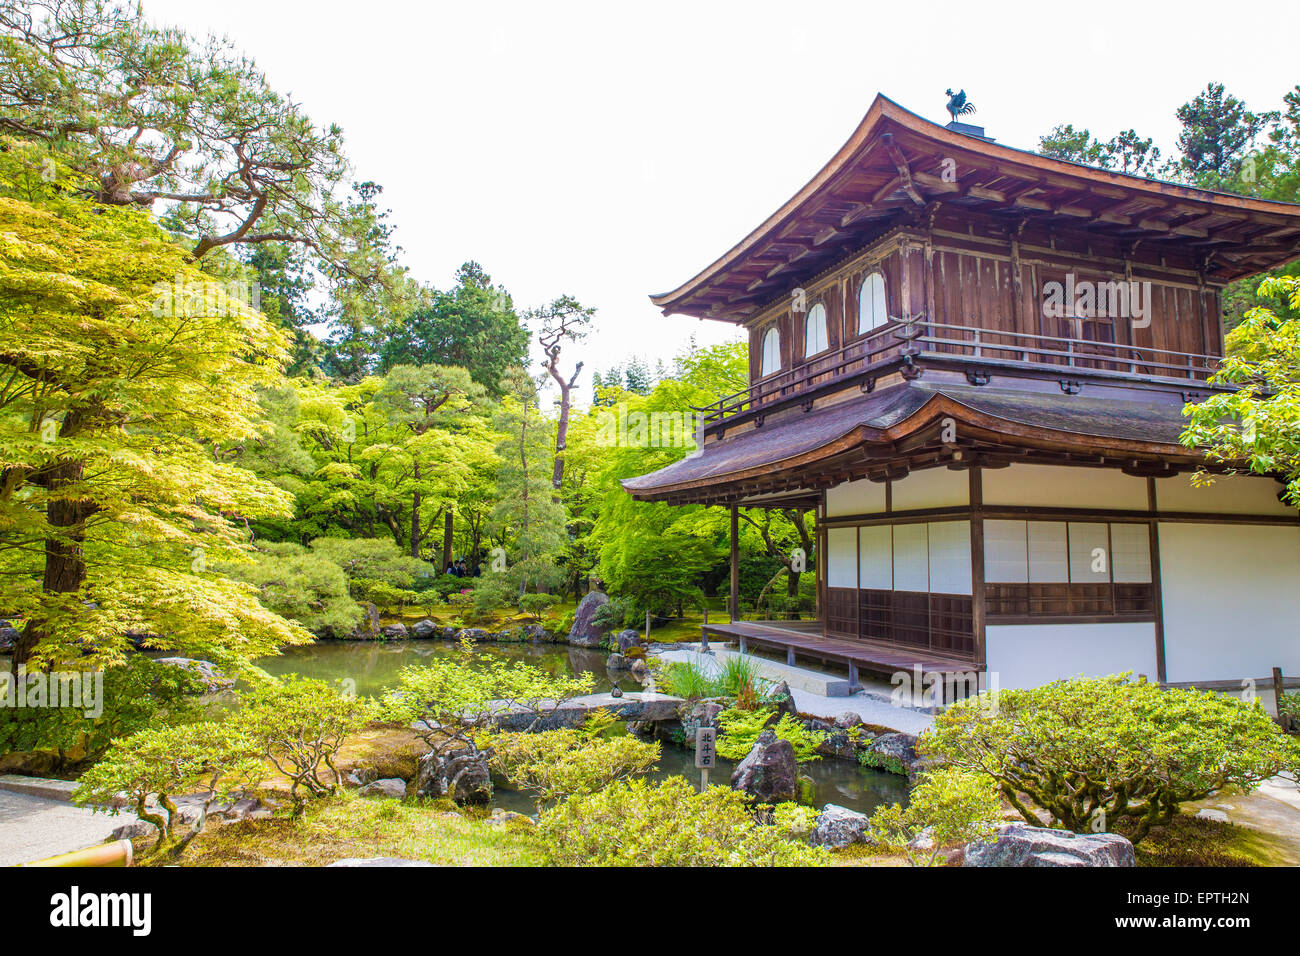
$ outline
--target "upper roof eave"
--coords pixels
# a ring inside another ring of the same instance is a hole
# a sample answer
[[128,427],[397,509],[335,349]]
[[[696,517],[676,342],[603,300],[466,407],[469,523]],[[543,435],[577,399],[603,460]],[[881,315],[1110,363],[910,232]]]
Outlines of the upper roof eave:
[[[894,125],[911,134],[931,140],[941,147],[981,154],[992,161],[1019,167],[1029,174],[1061,176],[1078,182],[1082,186],[1102,186],[1127,190],[1136,198],[1146,196],[1200,203],[1221,209],[1287,217],[1300,224],[1300,205],[1207,190],[1089,166],[983,140],[948,129],[908,110],[879,93],[852,135],[812,179],[766,220],[710,265],[674,290],[649,296],[653,304],[672,315],[681,301],[717,278],[759,244],[771,238],[852,163],[886,126]],[[742,319],[722,315],[709,317],[740,323]]]

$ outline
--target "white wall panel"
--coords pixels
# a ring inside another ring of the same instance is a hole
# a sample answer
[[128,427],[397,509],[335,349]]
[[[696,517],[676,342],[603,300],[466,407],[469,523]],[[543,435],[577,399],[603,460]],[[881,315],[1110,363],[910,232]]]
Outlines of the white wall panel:
[[863,479],[843,483],[827,490],[827,515],[831,517],[883,513],[885,509],[886,483]]
[[1271,478],[1256,476],[1225,476],[1216,478],[1211,485],[1193,486],[1189,474],[1156,480],[1156,497],[1158,510],[1166,512],[1182,512],[1275,515],[1294,517],[1296,511],[1294,507],[1279,502],[1276,496],[1281,486]]
[[895,525],[893,529],[894,590],[923,592],[929,590],[927,525],[923,523]]
[[966,470],[954,471],[941,466],[912,472],[905,478],[892,482],[892,510],[899,511],[943,507],[965,506],[969,504],[969,474]]
[[995,673],[1000,688],[1035,687],[1055,680],[1079,676],[1103,676],[1128,671],[1155,679],[1157,673],[1153,623],[1135,623],[1012,625],[988,625],[986,629],[986,650],[990,687]]
[[1300,672],[1300,529],[1268,526],[1160,523],[1159,540],[1167,677],[1172,682],[1269,677],[1273,666],[1280,666],[1287,675]]
[[860,587],[868,589],[888,590],[892,589],[892,538],[890,525],[879,525],[860,528]]
[[982,473],[982,491],[984,504],[992,505],[1118,509],[1147,511],[1148,507],[1146,479],[1126,475],[1114,469],[1014,464],[1004,469],[984,469]]
[[828,559],[827,564],[827,582],[829,587],[844,588],[855,588],[857,577],[857,528],[829,528],[827,532]]
[[935,593],[960,594],[972,594],[972,584],[970,523],[966,521],[930,522],[928,528],[929,574],[929,589]]

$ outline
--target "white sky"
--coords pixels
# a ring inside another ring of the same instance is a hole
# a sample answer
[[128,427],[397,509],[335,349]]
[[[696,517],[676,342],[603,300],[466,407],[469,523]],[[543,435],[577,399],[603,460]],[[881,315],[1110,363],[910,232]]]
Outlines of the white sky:
[[460,262],[476,258],[523,309],[567,292],[599,310],[594,335],[582,345],[584,402],[591,370],[619,364],[632,354],[667,361],[695,335],[701,344],[727,340],[737,333],[727,324],[660,315],[645,296],[672,289],[721,255],[801,187],[849,136],[878,91],[926,118],[946,123],[945,88],[964,88],[979,110],[969,120],[1006,145],[1030,149],[1056,123],[1071,122],[1105,139],[1130,126],[1171,153],[1178,128],[1173,111],[1215,79],[1257,111],[1280,108],[1283,94],[1299,81],[1289,49],[1277,39],[1295,23],[1293,3],[1251,3],[1249,15],[1226,15],[1222,3],[980,3],[768,2],[544,3],[234,0],[199,5],[192,0],[145,0],[145,17],[196,32],[225,34],[320,123],[340,123],[359,178],[379,182],[414,276],[446,288]]

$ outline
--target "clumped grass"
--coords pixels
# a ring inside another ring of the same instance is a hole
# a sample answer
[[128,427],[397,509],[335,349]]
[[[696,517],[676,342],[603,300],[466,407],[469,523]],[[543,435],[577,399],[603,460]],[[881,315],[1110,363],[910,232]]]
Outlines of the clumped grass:
[[461,813],[427,801],[407,803],[391,799],[359,797],[349,792],[309,803],[304,815],[296,820],[285,817],[243,821],[211,827],[193,841],[179,864],[189,866],[321,866],[342,858],[392,856],[446,865],[481,866],[536,866],[540,862],[529,823],[491,824],[481,815]]
[[664,693],[690,700],[723,696],[722,681],[708,675],[697,665],[687,662],[673,662],[664,667],[657,680],[658,687]]

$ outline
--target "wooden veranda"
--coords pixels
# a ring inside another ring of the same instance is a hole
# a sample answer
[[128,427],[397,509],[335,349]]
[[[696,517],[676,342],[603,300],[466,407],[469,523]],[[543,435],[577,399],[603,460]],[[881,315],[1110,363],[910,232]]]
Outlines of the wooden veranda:
[[793,665],[799,657],[848,667],[851,693],[858,691],[860,671],[885,677],[901,672],[945,675],[970,674],[982,669],[971,661],[936,654],[923,648],[914,648],[883,642],[841,639],[825,636],[820,623],[815,621],[740,621],[703,625],[705,638],[717,638],[738,644],[742,653],[752,647],[785,652],[787,663]]

